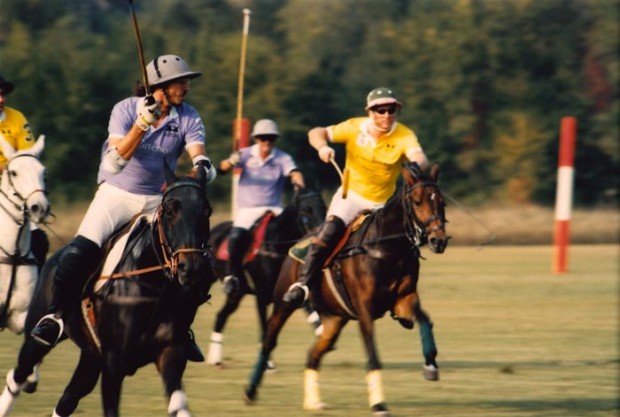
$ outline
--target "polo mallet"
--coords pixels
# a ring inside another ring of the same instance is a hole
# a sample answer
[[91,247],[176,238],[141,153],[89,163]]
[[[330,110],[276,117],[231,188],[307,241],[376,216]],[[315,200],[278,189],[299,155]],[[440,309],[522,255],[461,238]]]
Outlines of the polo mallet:
[[349,174],[349,169],[345,167],[344,171],[342,171],[336,162],[334,158],[330,158],[330,161],[338,173],[341,179],[343,191],[342,192],[342,198],[346,200],[348,192]]
[[[243,118],[244,77],[245,73],[247,45],[249,30],[250,17],[251,13],[250,9],[245,8],[243,11],[243,23],[239,75],[238,81],[237,110],[236,118],[233,123],[232,151],[236,152],[241,148],[249,146],[249,120]],[[231,212],[233,219],[237,210],[237,203],[238,185],[241,172],[241,168],[233,168],[232,178],[231,201]]]
[[251,10],[246,8],[242,10],[244,15],[243,24],[242,39],[240,57],[240,63],[238,83],[237,102],[236,127],[236,133],[233,138],[233,152],[238,151],[240,146],[240,137],[242,129],[243,106],[244,90],[244,82],[247,48],[247,42],[249,31],[249,27]]
[[150,90],[148,81],[148,77],[146,69],[142,44],[138,23],[133,5],[133,0],[128,0],[129,5],[133,24],[134,31],[136,38],[141,68],[143,81],[147,96],[150,95]]

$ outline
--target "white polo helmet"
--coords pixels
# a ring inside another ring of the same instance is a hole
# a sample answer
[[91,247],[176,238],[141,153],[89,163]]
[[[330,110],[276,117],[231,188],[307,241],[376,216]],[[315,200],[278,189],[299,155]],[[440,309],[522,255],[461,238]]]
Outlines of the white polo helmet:
[[280,136],[280,134],[276,122],[270,119],[261,119],[256,122],[254,126],[251,135],[252,139],[257,136]]
[[174,55],[162,55],[149,62],[146,68],[148,80],[150,86],[155,86],[160,84],[178,79],[185,78],[191,79],[196,78],[202,75],[202,73],[191,71],[188,65],[181,57]]

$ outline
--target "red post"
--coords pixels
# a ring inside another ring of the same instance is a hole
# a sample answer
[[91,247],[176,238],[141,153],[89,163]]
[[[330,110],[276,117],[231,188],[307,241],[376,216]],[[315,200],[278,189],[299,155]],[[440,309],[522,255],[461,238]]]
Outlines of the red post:
[[[250,126],[250,121],[246,118],[236,118],[233,122],[233,152],[249,146]],[[242,172],[241,168],[234,168],[232,178],[231,207],[231,216],[234,220],[237,208],[236,203],[239,178]]]
[[567,272],[569,236],[569,231],[572,203],[572,198],[574,171],[574,159],[576,138],[577,122],[576,118],[572,117],[563,117],[561,121],[560,136],[559,158],[558,163],[558,177],[556,195],[555,226],[554,241],[554,251],[553,272],[558,274]]

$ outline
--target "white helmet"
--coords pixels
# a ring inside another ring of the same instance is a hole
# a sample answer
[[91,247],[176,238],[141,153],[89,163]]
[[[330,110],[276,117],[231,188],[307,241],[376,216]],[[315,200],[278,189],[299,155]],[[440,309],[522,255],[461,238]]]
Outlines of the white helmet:
[[174,55],[162,55],[149,62],[146,68],[149,85],[154,86],[170,81],[183,78],[193,79],[202,75],[202,73],[191,71],[188,65],[181,57]]
[[257,136],[280,136],[277,124],[273,120],[269,119],[261,119],[256,122],[254,126],[251,135],[252,139]]

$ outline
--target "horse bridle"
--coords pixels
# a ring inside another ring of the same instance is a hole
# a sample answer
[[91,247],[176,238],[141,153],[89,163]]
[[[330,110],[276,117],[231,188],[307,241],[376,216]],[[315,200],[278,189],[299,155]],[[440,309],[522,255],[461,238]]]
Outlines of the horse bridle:
[[208,248],[205,240],[200,247],[174,249],[169,243],[164,230],[164,223],[162,215],[162,211],[167,194],[176,188],[185,187],[193,187],[198,189],[204,193],[204,188],[196,183],[187,181],[181,181],[172,185],[165,190],[161,203],[155,215],[154,221],[157,227],[156,227],[159,239],[159,244],[161,248],[161,252],[163,259],[160,259],[161,269],[163,269],[171,280],[177,275],[178,269],[179,255],[185,253],[198,253],[205,257],[208,253]]
[[[35,155],[27,154],[18,154],[9,159],[4,170],[5,171],[3,175],[7,175],[9,184],[13,191],[13,196],[15,196],[19,199],[19,203],[15,202],[10,195],[6,194],[4,191],[0,189],[0,194],[4,195],[7,200],[16,210],[21,211],[25,218],[29,217],[28,201],[35,193],[42,192],[45,196],[48,192],[44,189],[36,189],[32,191],[25,197],[19,193],[12,180],[10,173],[10,164],[16,159],[22,157],[31,157],[39,160]],[[13,219],[17,224],[21,224],[21,221],[11,214],[4,206],[0,205]]]
[[[405,219],[413,218],[414,222],[405,221],[405,234],[408,240],[416,247],[422,246],[427,240],[430,234],[438,230],[445,230],[445,225],[446,221],[442,212],[438,215],[434,214],[423,222],[418,218],[410,201],[409,194],[414,190],[418,188],[424,188],[431,187],[439,192],[439,187],[434,181],[422,181],[410,186],[405,186],[403,189],[403,196],[402,200],[403,206],[403,210],[405,214]],[[427,230],[428,225],[434,221],[439,219],[440,223],[431,229]]]

